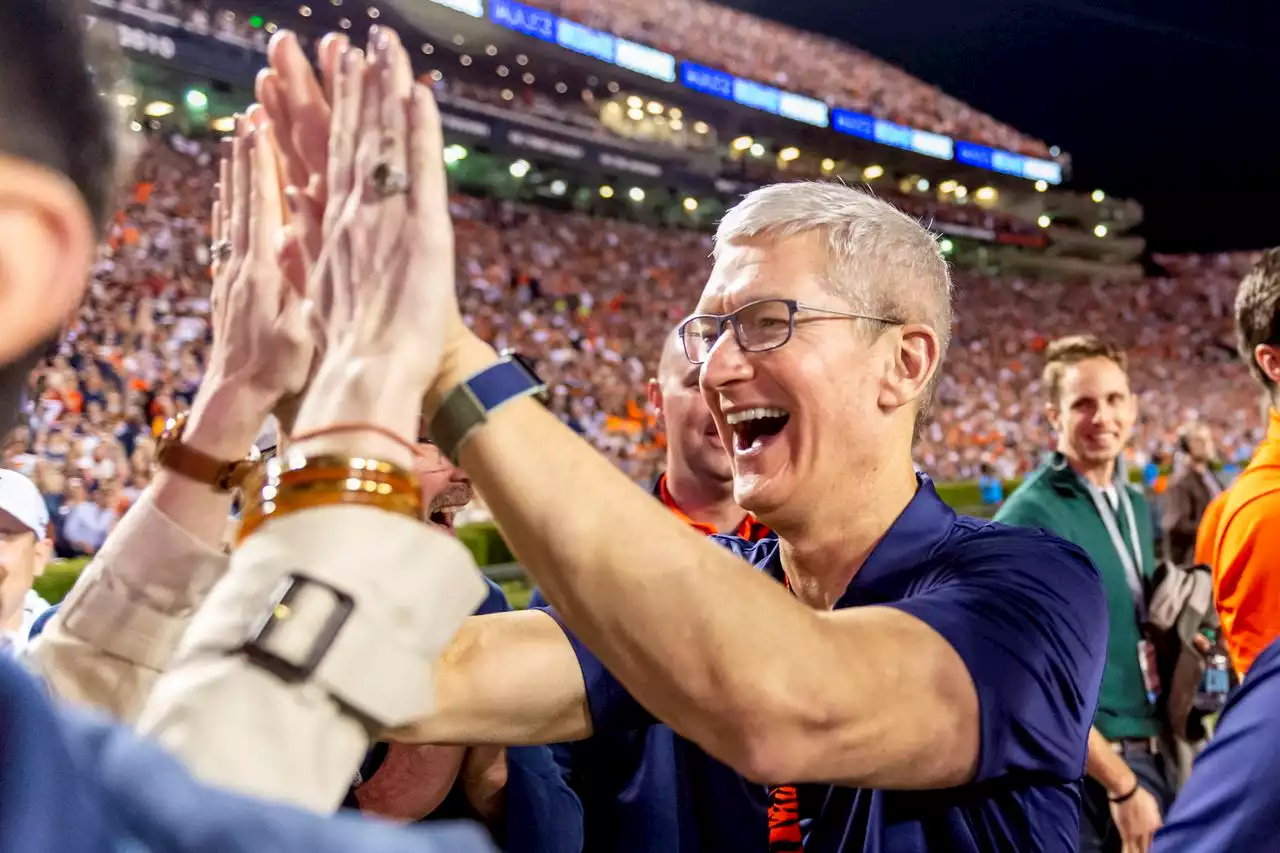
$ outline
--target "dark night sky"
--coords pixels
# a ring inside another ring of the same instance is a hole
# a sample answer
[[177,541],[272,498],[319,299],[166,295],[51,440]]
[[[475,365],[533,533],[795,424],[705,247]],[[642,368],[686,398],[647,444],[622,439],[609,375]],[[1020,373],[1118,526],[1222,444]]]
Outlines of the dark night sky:
[[1075,186],[1138,199],[1146,209],[1145,234],[1153,251],[1210,251],[1280,245],[1280,221],[1270,200],[1280,195],[1280,38],[1280,4],[1270,0],[788,0],[720,0],[731,6],[848,41],[901,67],[1000,119],[1073,154]]

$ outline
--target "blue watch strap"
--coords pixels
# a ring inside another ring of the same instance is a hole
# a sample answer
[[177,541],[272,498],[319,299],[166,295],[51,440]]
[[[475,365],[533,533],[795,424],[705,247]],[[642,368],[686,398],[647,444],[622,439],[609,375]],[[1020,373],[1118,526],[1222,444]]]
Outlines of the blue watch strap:
[[430,437],[439,449],[455,464],[461,447],[468,437],[486,421],[489,414],[514,399],[539,393],[546,388],[541,380],[515,358],[508,356],[461,383],[446,395],[430,424]]

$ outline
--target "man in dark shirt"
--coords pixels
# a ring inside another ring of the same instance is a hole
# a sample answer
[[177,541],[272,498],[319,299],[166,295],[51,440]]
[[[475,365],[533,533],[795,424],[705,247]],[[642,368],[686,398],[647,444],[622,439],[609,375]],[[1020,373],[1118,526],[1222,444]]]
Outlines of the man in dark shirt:
[[[655,724],[641,730],[597,734],[585,740],[553,745],[552,752],[570,784],[583,802],[587,853],[680,850],[681,826],[697,825],[698,814],[709,806],[683,769],[706,759],[697,746],[663,725]],[[768,528],[733,502],[731,461],[698,386],[698,368],[687,360],[679,334],[672,332],[661,352],[656,378],[649,380],[648,397],[666,437],[665,469],[652,486],[651,493],[690,528],[706,535],[723,533],[754,542],[770,534]],[[734,784],[729,792],[742,794],[738,832],[764,838],[768,795],[762,787]],[[529,607],[544,607],[548,605],[540,590],[535,590]]]
[[[427,743],[529,743],[583,738],[595,732],[642,731],[659,719],[705,751],[680,770],[702,798],[690,824],[681,826],[680,850],[914,851],[1073,850],[1077,842],[1081,775],[1105,657],[1107,612],[1099,575],[1082,550],[1051,535],[956,516],[913,469],[911,446],[933,390],[950,329],[950,280],[934,238],[907,216],[863,192],[838,185],[797,183],[754,191],[721,221],[712,276],[682,336],[690,362],[701,364],[701,389],[732,460],[735,500],[777,532],[778,540],[709,542],[674,519],[530,398],[504,400],[461,445],[459,455],[512,546],[556,610],[478,617],[462,627],[436,675],[436,712],[396,735]],[[458,323],[444,368],[428,398],[437,401],[498,362],[496,354]],[[773,799],[768,837],[762,837],[734,790],[767,784]]]

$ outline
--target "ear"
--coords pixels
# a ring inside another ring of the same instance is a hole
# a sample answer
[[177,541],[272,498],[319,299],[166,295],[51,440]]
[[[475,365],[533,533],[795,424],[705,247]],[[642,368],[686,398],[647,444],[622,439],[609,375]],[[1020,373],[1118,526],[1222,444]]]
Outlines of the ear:
[[1051,402],[1045,404],[1045,416],[1054,432],[1061,432],[1061,413],[1059,408],[1056,403]]
[[14,157],[0,156],[0,364],[6,363],[57,333],[79,306],[88,283],[88,273],[96,243],[91,216],[78,190],[68,178],[54,171]]
[[1254,356],[1256,362],[1264,375],[1276,385],[1280,385],[1280,347],[1269,344],[1262,344],[1255,347]]
[[646,392],[647,400],[649,405],[654,412],[659,426],[665,429],[663,403],[663,396],[660,383],[656,378],[652,378],[647,381]]
[[33,574],[35,578],[43,575],[47,566],[53,558],[54,543],[52,538],[43,538],[37,541],[35,550],[36,564]]
[[881,393],[881,407],[895,409],[917,402],[924,404],[922,398],[940,363],[940,344],[937,334],[928,326],[920,324],[909,324],[902,327],[892,366]]

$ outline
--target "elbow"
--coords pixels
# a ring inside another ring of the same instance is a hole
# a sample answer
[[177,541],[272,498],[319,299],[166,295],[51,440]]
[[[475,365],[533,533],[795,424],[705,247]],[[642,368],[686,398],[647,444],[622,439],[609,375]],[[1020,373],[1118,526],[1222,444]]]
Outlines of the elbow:
[[753,783],[776,784],[804,781],[811,753],[823,739],[822,705],[787,696],[784,691],[773,690],[762,684],[747,701],[737,702],[718,720],[714,721],[721,760]]

